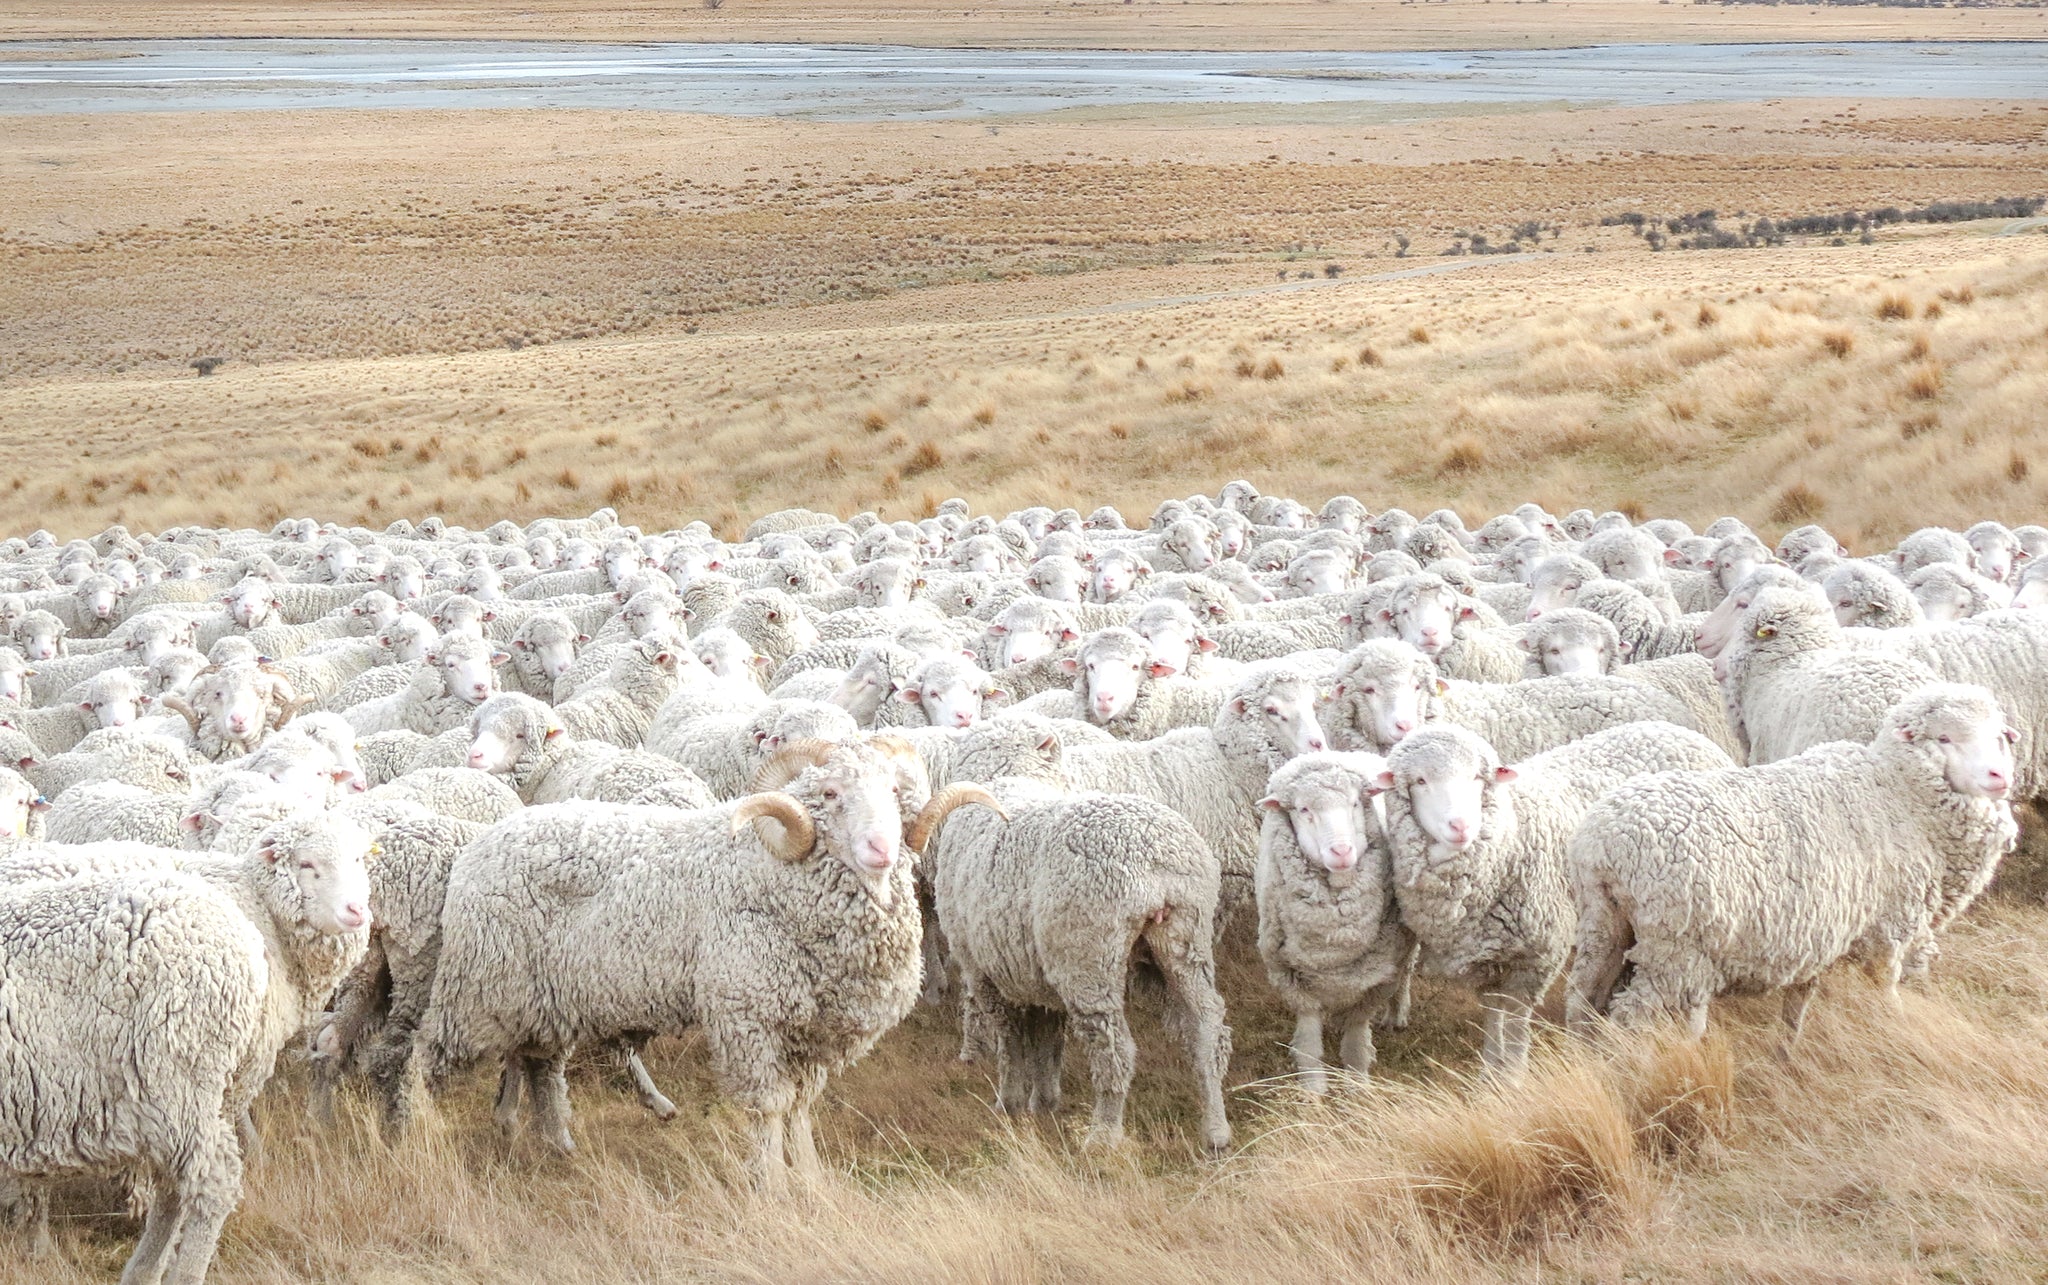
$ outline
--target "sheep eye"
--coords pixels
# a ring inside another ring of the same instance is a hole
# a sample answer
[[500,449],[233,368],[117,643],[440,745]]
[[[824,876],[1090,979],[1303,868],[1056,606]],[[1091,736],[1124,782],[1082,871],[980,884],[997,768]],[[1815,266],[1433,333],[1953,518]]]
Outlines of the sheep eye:
[[1944,734],[1938,737],[1938,741],[1943,744],[1947,744],[1952,743],[1952,738],[1948,735]]
[[304,871],[312,871],[316,870],[316,866],[314,862],[310,861],[301,861],[298,868]]
[[833,788],[828,788],[823,791],[823,796],[827,801],[839,799],[839,791]]

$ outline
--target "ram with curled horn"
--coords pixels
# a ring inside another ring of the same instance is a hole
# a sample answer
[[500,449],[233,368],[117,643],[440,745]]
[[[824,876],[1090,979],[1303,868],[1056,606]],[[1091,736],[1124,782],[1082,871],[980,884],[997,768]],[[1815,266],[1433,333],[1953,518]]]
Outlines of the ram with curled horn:
[[756,793],[777,791],[808,768],[821,765],[836,746],[834,742],[818,738],[803,738],[790,741],[778,749],[757,768],[750,781],[749,790]]

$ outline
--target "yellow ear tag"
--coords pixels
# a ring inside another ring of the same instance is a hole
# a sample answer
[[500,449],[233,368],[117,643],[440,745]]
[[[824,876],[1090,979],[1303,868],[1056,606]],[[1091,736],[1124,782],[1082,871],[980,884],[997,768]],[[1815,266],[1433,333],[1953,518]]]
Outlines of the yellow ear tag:
[[1754,637],[1758,639],[1767,639],[1775,636],[1777,631],[1773,628],[1768,626],[1758,628],[1755,632]]
[[384,851],[380,842],[373,842],[369,847],[367,851],[367,855],[372,856],[382,856]]

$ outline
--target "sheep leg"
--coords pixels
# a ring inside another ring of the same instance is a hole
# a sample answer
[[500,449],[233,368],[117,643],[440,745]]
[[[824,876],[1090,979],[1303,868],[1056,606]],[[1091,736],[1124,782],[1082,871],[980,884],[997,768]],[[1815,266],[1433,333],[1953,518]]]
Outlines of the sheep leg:
[[237,1114],[236,1121],[237,1138],[245,1164],[252,1165],[260,1162],[263,1152],[263,1139],[253,1120],[249,1107],[244,1105]]
[[[1146,940],[1169,992],[1168,1011],[1182,1015],[1173,1024],[1183,1037],[1202,1107],[1202,1135],[1210,1152],[1220,1152],[1229,1146],[1232,1134],[1224,1104],[1223,1087],[1231,1054],[1231,1034],[1226,1022],[1223,1001],[1215,986],[1211,939],[1199,915],[1174,911],[1163,921],[1147,929]],[[1321,1077],[1321,1033],[1319,1016],[1314,1041],[1315,1073]],[[1128,1022],[1121,1027],[1128,1041]],[[1115,1015],[1123,1020],[1121,1008]],[[1091,1077],[1095,1067],[1091,1056]]]
[[791,1165],[798,1177],[807,1183],[815,1183],[822,1178],[822,1168],[817,1151],[813,1126],[813,1107],[825,1085],[826,1073],[823,1068],[811,1068],[804,1077],[788,1119],[788,1140]]
[[566,1078],[566,1066],[569,1050],[563,1049],[545,1058],[528,1058],[526,1065],[529,1092],[531,1096],[535,1130],[558,1151],[567,1154],[574,1152],[574,1143],[568,1128],[570,1114]]
[[1086,1146],[1114,1148],[1124,1140],[1123,1116],[1129,1088],[1135,1069],[1136,1048],[1120,1001],[1094,1010],[1075,1010],[1072,1022],[1088,1054],[1090,1078],[1095,1100]]
[[202,1139],[184,1163],[178,1176],[176,1243],[166,1275],[166,1285],[203,1285],[226,1217],[240,1204],[243,1168],[238,1142],[223,1120],[209,1136]]
[[1300,1087],[1310,1095],[1321,1096],[1328,1091],[1328,1076],[1323,1057],[1324,1043],[1323,1016],[1319,1009],[1298,1013],[1290,1046]]
[[919,1002],[935,1008],[943,1003],[949,982],[947,960],[932,894],[925,879],[918,879],[917,888],[923,931],[921,947],[923,976]]
[[1510,990],[1505,987],[1481,994],[1481,1001],[1487,1011],[1482,1049],[1482,1065],[1489,1076],[1511,1082],[1519,1078],[1526,1066],[1530,1037],[1530,998],[1518,989]]
[[1377,1058],[1371,1013],[1384,1010],[1390,999],[1377,991],[1359,1004],[1339,1015],[1342,1032],[1340,1042],[1340,1059],[1346,1071],[1361,1079],[1369,1077]]
[[1817,979],[1811,979],[1790,985],[1785,988],[1782,1000],[1781,1015],[1787,1030],[1774,1052],[1780,1062],[1789,1062],[1795,1044],[1802,1030],[1805,1017],[1816,989]]
[[1597,1025],[1597,1018],[1612,1009],[1615,989],[1627,964],[1627,954],[1634,944],[1633,930],[1617,904],[1601,890],[1596,890],[1594,903],[1579,915],[1578,947],[1567,988],[1567,1026],[1573,1033],[1590,1038]]
[[1029,1060],[1029,1046],[1022,1013],[996,993],[993,986],[969,985],[968,996],[972,1012],[979,1027],[993,1034],[997,1066],[997,1099],[1002,1110],[1011,1117],[1024,1114],[1032,1109],[1033,1081]]
[[1056,1010],[1030,1009],[1025,1011],[1023,1021],[1026,1033],[1025,1049],[1030,1085],[1030,1110],[1049,1114],[1058,1111],[1062,1101],[1062,1070],[1067,1020],[1067,1015]]
[[166,1269],[172,1245],[172,1237],[178,1226],[181,1200],[178,1184],[167,1174],[160,1174],[155,1184],[155,1192],[145,1215],[142,1233],[123,1271],[120,1285],[158,1285]]
[[787,1193],[788,1177],[784,1146],[787,1111],[781,1110],[762,1110],[755,1113],[754,1124],[755,1141],[754,1176],[759,1189],[765,1195],[780,1196]]
[[1401,966],[1397,980],[1384,1007],[1374,1020],[1375,1026],[1398,1031],[1406,1030],[1410,1023],[1412,1000],[1412,981],[1415,962],[1420,949],[1413,947]]
[[642,1052],[651,1036],[642,1033],[615,1041],[613,1047],[620,1057],[623,1067],[633,1080],[639,1102],[648,1110],[664,1121],[674,1119],[678,1112],[673,1102],[660,1091],[644,1064]]
[[526,1058],[518,1054],[508,1054],[504,1060],[494,1106],[494,1119],[502,1135],[509,1139],[517,1132],[518,1114],[524,1081],[528,1073]]

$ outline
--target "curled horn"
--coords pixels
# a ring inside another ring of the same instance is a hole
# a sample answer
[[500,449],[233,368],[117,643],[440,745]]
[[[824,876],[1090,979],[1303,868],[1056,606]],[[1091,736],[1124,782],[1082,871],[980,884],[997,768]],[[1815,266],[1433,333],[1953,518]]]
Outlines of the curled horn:
[[751,794],[740,801],[733,815],[732,833],[737,836],[759,818],[772,818],[782,825],[784,837],[780,843],[772,842],[755,827],[757,834],[777,859],[790,862],[800,860],[807,855],[815,842],[816,830],[807,810],[793,797],[778,790]]
[[914,820],[905,836],[905,844],[922,854],[941,823],[956,808],[970,804],[979,804],[989,808],[1007,822],[1009,815],[996,798],[982,786],[970,783],[955,783],[933,796]]
[[776,791],[810,767],[819,766],[836,746],[834,742],[819,738],[802,738],[788,742],[776,751],[758,767],[750,782],[750,789],[755,792]]
[[175,695],[166,695],[159,700],[161,707],[177,713],[185,718],[195,735],[199,729],[200,717],[183,698]]

